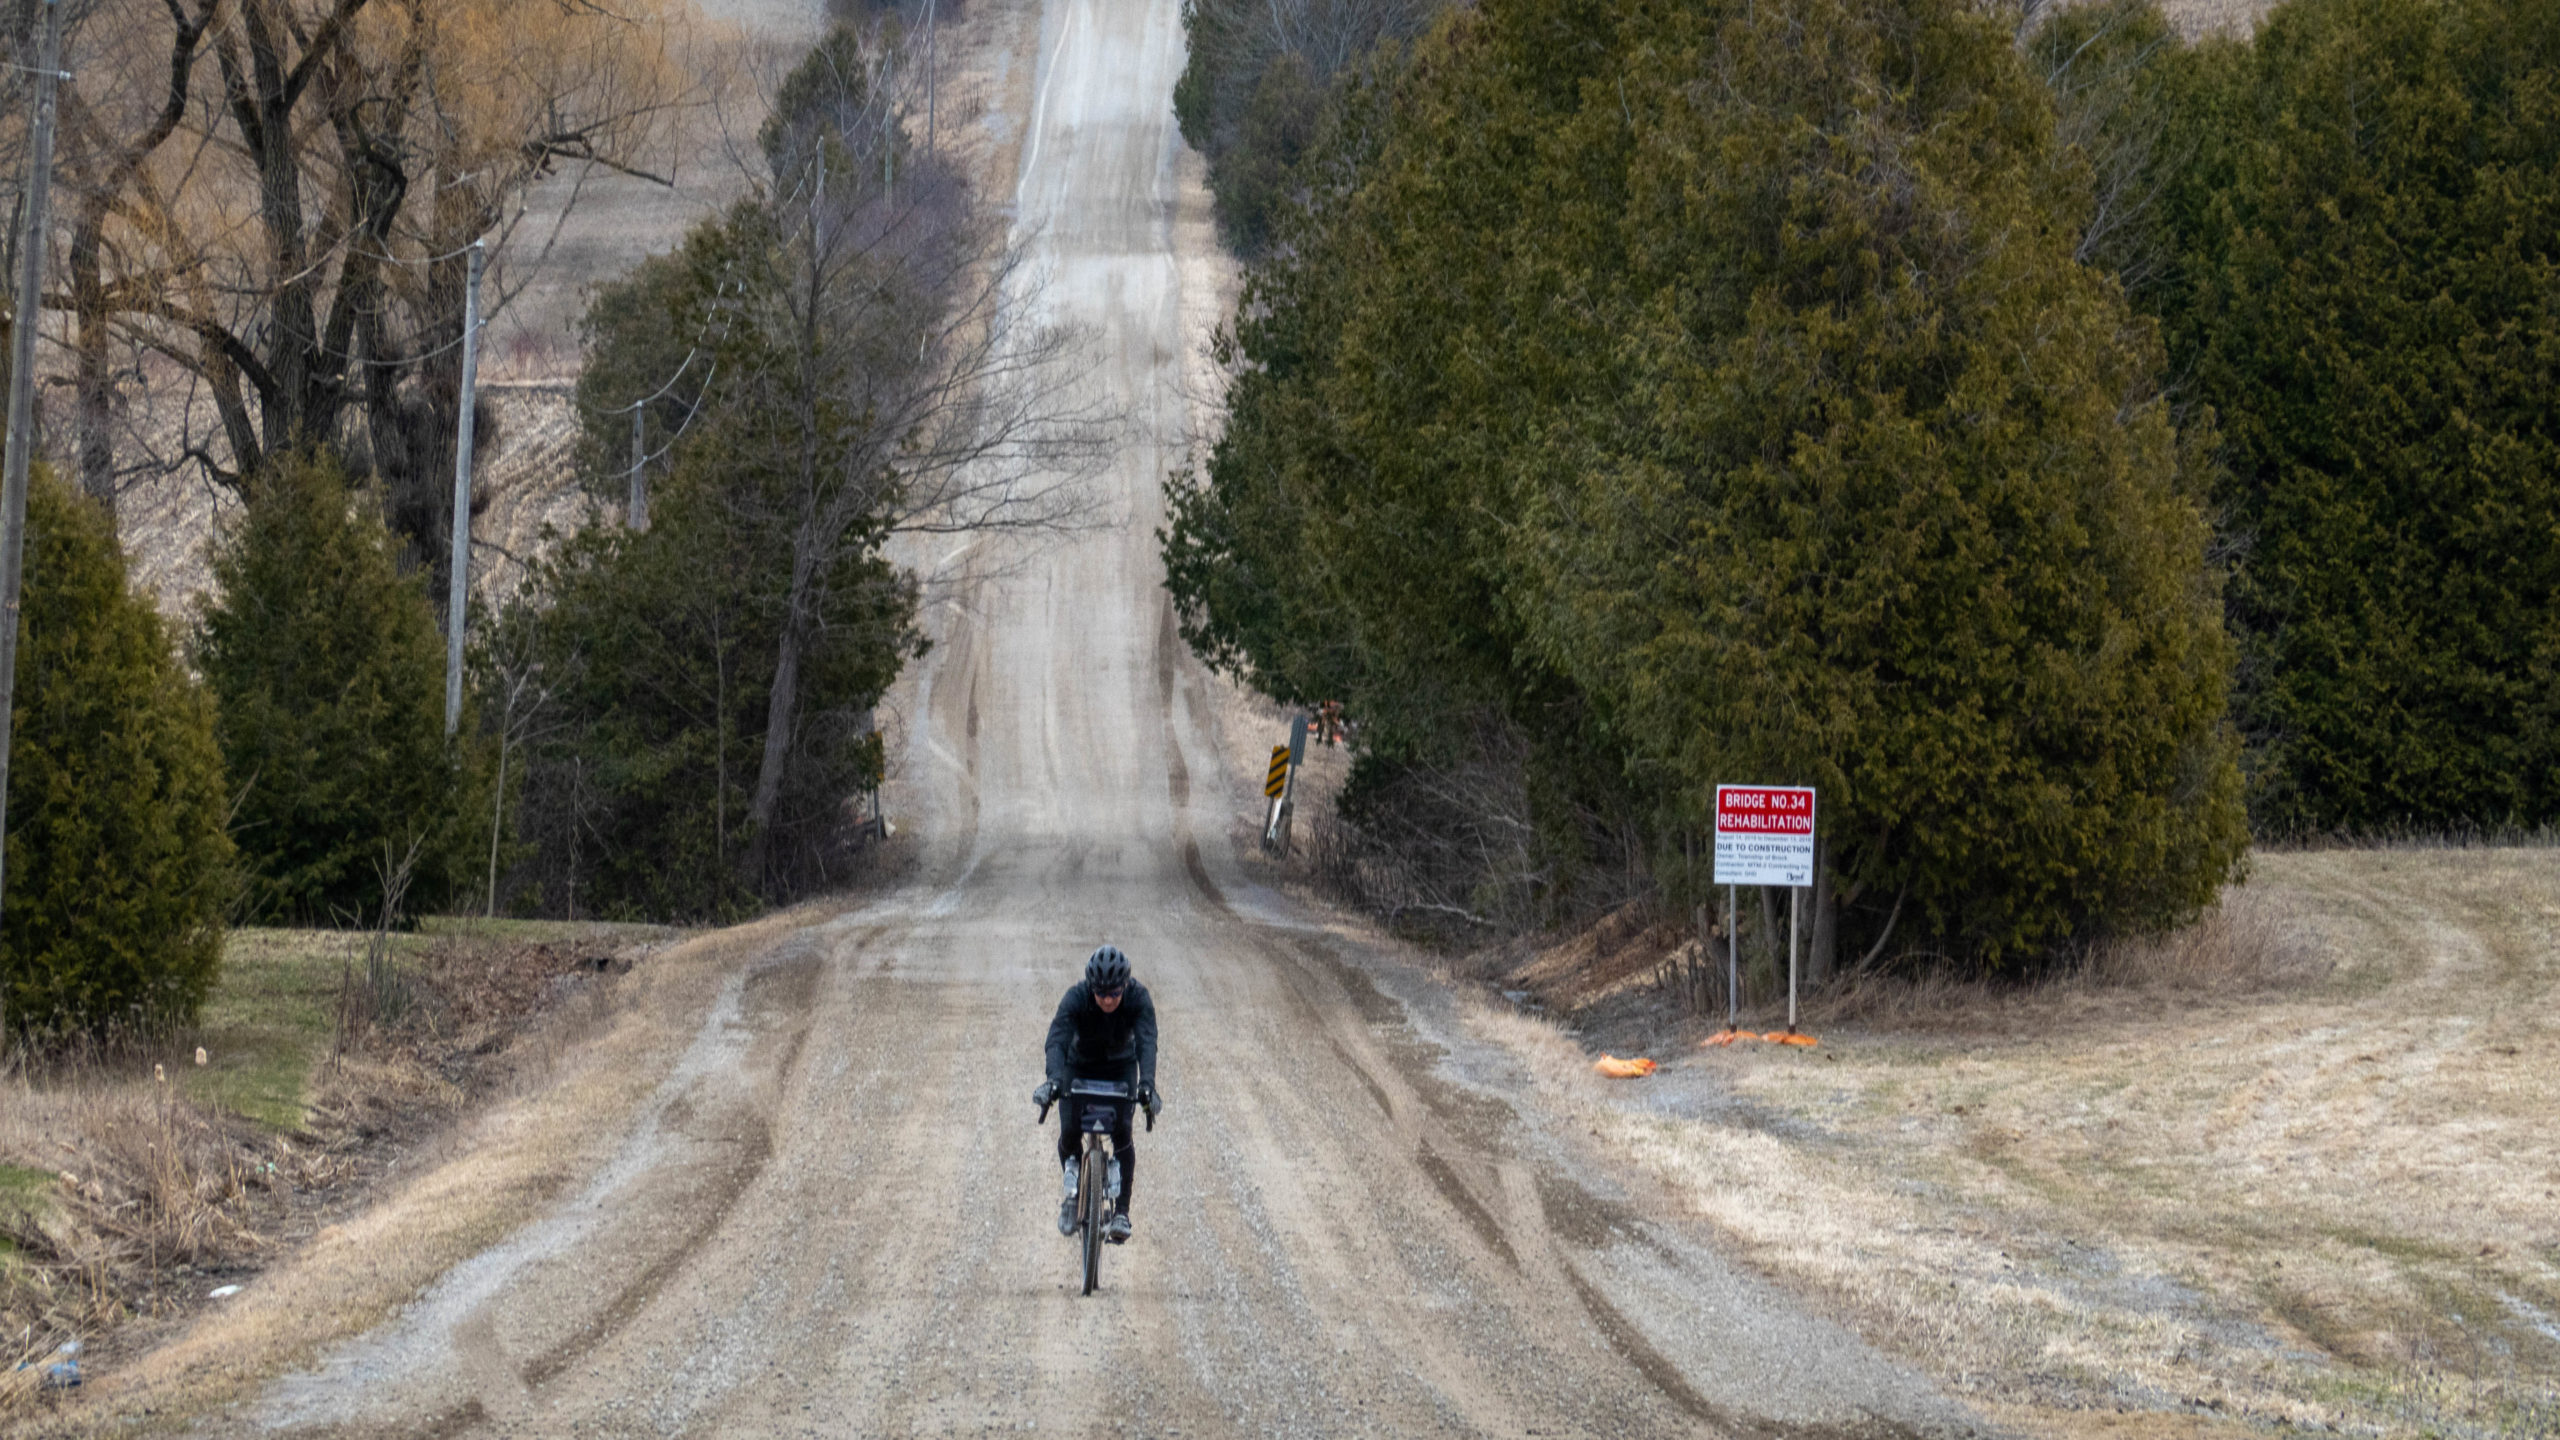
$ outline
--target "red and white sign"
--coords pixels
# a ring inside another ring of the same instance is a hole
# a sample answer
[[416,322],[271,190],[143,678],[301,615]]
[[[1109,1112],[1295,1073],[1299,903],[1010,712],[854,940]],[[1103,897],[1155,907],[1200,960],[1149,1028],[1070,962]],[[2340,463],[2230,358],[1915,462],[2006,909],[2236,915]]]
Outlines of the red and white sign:
[[1815,849],[1816,792],[1813,787],[1717,786],[1714,864],[1714,884],[1805,886],[1812,884]]

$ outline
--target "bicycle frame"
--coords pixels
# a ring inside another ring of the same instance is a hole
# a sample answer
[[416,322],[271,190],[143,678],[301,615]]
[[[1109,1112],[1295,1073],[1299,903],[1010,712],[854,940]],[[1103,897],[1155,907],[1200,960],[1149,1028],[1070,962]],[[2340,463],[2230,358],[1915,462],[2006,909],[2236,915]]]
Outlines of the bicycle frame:
[[1116,1082],[1080,1079],[1070,1081],[1066,1098],[1074,1104],[1077,1127],[1081,1133],[1078,1222],[1083,1259],[1083,1293],[1090,1296],[1098,1289],[1100,1260],[1106,1228],[1122,1190],[1122,1170],[1110,1137],[1133,1099],[1130,1087]]
[[[1090,1296],[1098,1289],[1100,1256],[1107,1227],[1123,1191],[1124,1177],[1111,1135],[1138,1100],[1133,1086],[1124,1083],[1073,1078],[1063,1092],[1049,1090],[1040,1108],[1039,1122],[1045,1124],[1051,1104],[1073,1103],[1075,1122],[1082,1139],[1076,1158],[1078,1173],[1075,1232],[1081,1238],[1084,1264],[1083,1293]],[[1153,1129],[1154,1111],[1147,1111],[1148,1129]]]

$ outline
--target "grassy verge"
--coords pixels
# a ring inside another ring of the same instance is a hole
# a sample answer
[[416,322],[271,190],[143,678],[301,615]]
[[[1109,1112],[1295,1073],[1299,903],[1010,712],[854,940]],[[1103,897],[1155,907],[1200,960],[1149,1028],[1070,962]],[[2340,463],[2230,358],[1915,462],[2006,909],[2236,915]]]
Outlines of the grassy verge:
[[2560,1069],[2549,1060],[2560,1033],[2560,850],[2522,849],[2277,853],[2197,932],[2102,957],[2089,973],[2027,993],[1947,987],[1856,995],[1824,1020],[1820,1048],[1742,1047],[1684,1053],[1651,1081],[1611,1087],[1589,1076],[1581,1049],[1542,1022],[1487,1007],[1477,1023],[1534,1057],[1544,1091],[1583,1111],[1605,1144],[1663,1183],[1674,1204],[1722,1229],[1761,1267],[1830,1299],[1859,1328],[1989,1404],[2029,1407],[2034,1433],[2075,1433],[2069,1414],[2126,1409],[2370,1433],[2503,1437],[2560,1434]]
[[361,953],[362,937],[335,932],[243,928],[228,937],[220,980],[203,1009],[196,1041],[208,1059],[205,1065],[183,1064],[179,1072],[185,1093],[199,1104],[242,1115],[274,1130],[289,1132],[302,1128],[308,1113],[312,1072],[330,1049],[342,969],[350,953]]
[[[50,1193],[58,1178],[54,1172],[29,1166],[0,1163],[0,1217],[19,1223],[40,1223],[50,1206]],[[19,1247],[5,1234],[0,1234],[0,1284],[5,1284],[12,1269],[18,1262]]]
[[[309,1116],[315,1074],[334,1049],[337,1005],[345,969],[351,961],[360,966],[367,938],[362,932],[243,928],[229,936],[220,981],[204,1007],[197,1032],[171,1047],[169,1063],[188,1097],[201,1105],[243,1116],[279,1133],[300,1130]],[[391,937],[395,955],[406,965],[425,968],[444,953],[476,945],[504,951],[524,947],[606,947],[655,933],[642,928],[559,921],[430,917],[414,932]],[[207,1061],[195,1066],[189,1044],[202,1048]]]
[[345,984],[362,973],[367,936],[349,932],[243,929],[228,937],[221,974],[193,1030],[147,1045],[17,1060],[0,1078],[0,1330],[0,1366],[76,1338],[97,1349],[134,1320],[188,1315],[218,1283],[238,1283],[286,1254],[279,1237],[306,1232],[350,1203],[407,1143],[430,1133],[508,1073],[510,1043],[550,1008],[575,995],[601,1005],[613,975],[629,967],[628,947],[664,932],[593,925],[441,920],[392,938],[398,1005],[341,1034]]

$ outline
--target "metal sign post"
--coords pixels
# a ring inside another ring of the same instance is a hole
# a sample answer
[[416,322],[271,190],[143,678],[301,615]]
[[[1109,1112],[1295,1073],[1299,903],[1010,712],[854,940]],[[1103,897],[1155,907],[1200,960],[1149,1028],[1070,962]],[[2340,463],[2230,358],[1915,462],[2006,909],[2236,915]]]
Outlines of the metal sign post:
[[1285,788],[1280,799],[1279,824],[1279,843],[1285,853],[1290,843],[1294,817],[1294,796],[1295,780],[1300,771],[1309,731],[1309,718],[1302,713],[1293,718],[1287,757],[1288,765]]
[[1274,746],[1263,792],[1269,802],[1263,839],[1266,848],[1276,848],[1280,842],[1283,798],[1289,778],[1289,749],[1285,746]]
[[1729,884],[1727,925],[1728,937],[1728,1031],[1734,1030],[1738,1023],[1738,953],[1739,929],[1738,885]]
[[1716,790],[1714,881],[1729,887],[1729,1030],[1735,1028],[1738,1012],[1738,885],[1781,885],[1790,889],[1788,952],[1788,1034],[1795,1033],[1798,1007],[1798,967],[1801,890],[1812,883],[1815,862],[1816,792],[1812,787],[1719,785]]
[[1800,910],[1803,886],[1790,886],[1788,951],[1789,965],[1788,1030],[1791,1034],[1797,1027],[1798,995],[1798,947]]

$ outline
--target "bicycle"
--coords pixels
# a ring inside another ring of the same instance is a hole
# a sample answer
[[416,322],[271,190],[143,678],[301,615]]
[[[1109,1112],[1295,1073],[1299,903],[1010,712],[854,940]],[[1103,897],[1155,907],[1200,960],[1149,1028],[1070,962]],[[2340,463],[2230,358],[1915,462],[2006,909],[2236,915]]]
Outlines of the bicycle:
[[[1082,1078],[1070,1080],[1066,1095],[1076,1100],[1078,1127],[1083,1137],[1078,1161],[1077,1228],[1083,1259],[1083,1295],[1093,1295],[1098,1288],[1101,1253],[1108,1225],[1122,1188],[1121,1168],[1109,1136],[1136,1097],[1128,1084]],[[1049,1110],[1061,1097],[1054,1095],[1041,1102],[1039,1123],[1045,1124]],[[1147,1130],[1152,1131],[1155,1115],[1146,1113]]]

